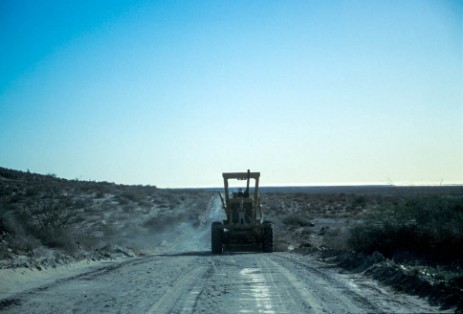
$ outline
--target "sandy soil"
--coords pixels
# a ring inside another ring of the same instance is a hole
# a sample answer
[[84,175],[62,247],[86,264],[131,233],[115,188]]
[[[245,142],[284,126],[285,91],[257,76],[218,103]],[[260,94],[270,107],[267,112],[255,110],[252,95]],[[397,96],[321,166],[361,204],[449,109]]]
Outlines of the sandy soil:
[[73,266],[43,270],[2,270],[0,277],[0,310],[5,313],[215,313],[358,313],[384,312],[405,313],[441,312],[438,308],[428,305],[425,300],[392,291],[359,274],[342,273],[339,269],[323,262],[310,255],[282,252],[270,254],[256,253],[226,253],[219,256],[210,254],[210,222],[220,219],[221,211],[218,199],[210,204],[203,223],[196,227],[181,225],[164,235],[162,245],[151,255],[121,260],[88,264],[83,263]]

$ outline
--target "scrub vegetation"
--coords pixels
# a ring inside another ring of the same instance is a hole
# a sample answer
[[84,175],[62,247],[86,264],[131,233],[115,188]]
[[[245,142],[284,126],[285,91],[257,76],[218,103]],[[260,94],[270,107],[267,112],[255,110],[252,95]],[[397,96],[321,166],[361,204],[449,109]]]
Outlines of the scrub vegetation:
[[[411,187],[372,186],[368,187],[301,187],[261,188],[261,194],[266,218],[274,223],[275,251],[316,252],[326,261],[355,272],[361,272],[400,290],[425,296],[437,305],[462,308],[463,274],[463,192],[462,186],[444,187]],[[208,209],[218,205],[217,191],[213,189],[160,189],[154,186],[130,186],[111,183],[61,179],[53,175],[42,175],[0,168],[0,268],[31,267],[48,267],[84,259],[96,260],[124,256],[133,256],[155,252],[157,247],[174,244],[180,232],[204,226]]]
[[87,258],[96,259],[108,257],[116,251],[129,255],[142,254],[143,250],[156,247],[163,238],[155,234],[181,222],[187,222],[193,226],[201,225],[201,215],[207,207],[212,194],[208,191],[198,190],[173,190],[159,189],[154,186],[132,186],[110,183],[60,179],[53,175],[42,175],[0,168],[0,267],[12,267],[61,263],[71,260]]
[[280,250],[293,249],[302,253],[316,253],[324,260],[350,271],[370,276],[395,289],[426,298],[433,304],[445,309],[456,308],[459,312],[463,311],[463,223],[463,186],[445,187],[327,187],[324,194],[313,188],[300,188],[298,192],[290,191],[283,192],[269,191],[263,198],[268,202],[268,212],[275,224],[277,238],[275,242]]
[[367,214],[364,222],[352,228],[348,246],[355,250],[367,253],[380,252],[387,257],[400,259],[402,255],[426,261],[432,263],[450,263],[463,260],[463,209],[463,195],[452,195],[428,196],[402,198],[392,201],[388,200],[376,209]]
[[366,187],[354,189],[350,187],[325,187],[325,193],[314,192],[309,188],[300,188],[300,192],[266,192],[263,196],[267,204],[267,212],[279,229],[279,242],[295,247],[323,247],[348,250],[370,254],[376,251],[388,258],[401,259],[414,259],[423,262],[444,264],[461,263],[463,259],[463,251],[458,248],[463,247],[463,187],[385,187]]

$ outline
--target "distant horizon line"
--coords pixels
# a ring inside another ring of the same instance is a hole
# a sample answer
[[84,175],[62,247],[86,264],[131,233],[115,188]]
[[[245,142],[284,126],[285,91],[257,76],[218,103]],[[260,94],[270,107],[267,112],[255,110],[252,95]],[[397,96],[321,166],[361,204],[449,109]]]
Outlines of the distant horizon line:
[[[363,183],[331,183],[309,184],[302,184],[298,183],[288,184],[277,184],[259,185],[260,188],[289,188],[293,187],[296,188],[300,187],[301,188],[308,187],[306,188],[327,187],[454,187],[463,186],[463,182],[455,182],[438,184],[434,183],[398,183],[394,184],[386,183]],[[223,188],[223,186],[190,186],[168,187],[155,186],[158,188],[163,189],[212,189]],[[230,188],[239,188],[239,186],[230,186]]]
[[[272,183],[259,186],[262,188],[295,187],[388,187],[444,187],[463,186],[463,181],[460,182],[454,181],[445,182],[445,180],[441,180],[439,184],[433,181],[400,181],[395,183],[389,182],[340,182],[328,183],[324,182],[314,183],[288,183],[278,184]],[[212,189],[223,188],[223,185],[213,186],[209,185],[171,186],[162,186],[155,184],[128,183],[112,182],[105,180],[100,181],[93,179],[87,179],[75,178],[73,179],[62,177],[53,173],[44,174],[42,173],[29,171],[29,169],[25,170],[14,169],[6,167],[0,166],[0,168],[15,171],[46,176],[51,176],[60,179],[80,181],[85,181],[99,183],[111,183],[121,185],[131,185],[135,186],[139,185],[152,186],[162,189]],[[239,186],[230,186],[230,188],[239,188]]]

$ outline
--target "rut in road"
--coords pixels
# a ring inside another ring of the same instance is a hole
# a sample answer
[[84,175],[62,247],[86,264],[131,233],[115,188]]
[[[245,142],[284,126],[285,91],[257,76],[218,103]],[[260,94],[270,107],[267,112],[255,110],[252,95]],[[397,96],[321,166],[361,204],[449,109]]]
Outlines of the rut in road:
[[213,257],[214,269],[213,276],[209,276],[203,290],[199,295],[196,308],[200,312],[208,312],[212,313],[215,309],[225,313],[314,313],[329,312],[333,313],[360,312],[378,312],[377,308],[367,302],[359,302],[355,300],[348,302],[342,293],[331,293],[334,291],[327,291],[306,282],[317,278],[313,277],[308,278],[302,274],[294,275],[294,269],[290,268],[283,264],[277,255],[251,254],[237,254]]
[[366,287],[359,289],[350,279],[330,268],[320,268],[316,261],[290,253],[262,254],[228,254],[213,256],[205,252],[188,252],[145,257],[106,270],[80,276],[16,296],[14,302],[4,309],[4,313],[48,313],[52,312],[69,313],[92,313],[96,312],[115,313],[273,313],[347,313],[396,312],[437,312],[438,309],[426,305],[424,301],[411,297],[391,294]]

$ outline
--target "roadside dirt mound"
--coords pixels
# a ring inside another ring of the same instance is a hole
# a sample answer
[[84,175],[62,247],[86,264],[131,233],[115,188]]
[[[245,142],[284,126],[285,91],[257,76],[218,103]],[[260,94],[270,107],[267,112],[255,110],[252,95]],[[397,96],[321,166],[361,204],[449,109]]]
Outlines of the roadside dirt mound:
[[60,265],[65,265],[84,260],[90,261],[111,260],[122,258],[140,256],[144,254],[141,251],[135,248],[125,247],[112,244],[108,244],[103,247],[90,251],[82,251],[76,256],[72,256],[58,250],[42,249],[41,253],[37,253],[33,256],[21,255],[11,255],[9,259],[0,260],[0,269],[8,269],[23,268],[43,270],[42,269],[54,268]]
[[382,283],[392,287],[396,290],[428,299],[432,305],[440,306],[442,310],[446,310],[455,308],[457,313],[463,313],[463,278],[455,278],[447,282],[438,279],[433,275],[415,267],[407,266],[395,263],[385,258],[382,254],[378,252],[368,255],[360,253],[332,250],[328,249],[326,250],[310,249],[306,253],[316,254],[325,262],[331,263],[351,272],[356,273],[361,273],[373,278]]

